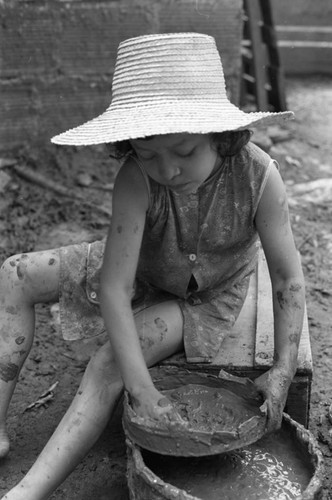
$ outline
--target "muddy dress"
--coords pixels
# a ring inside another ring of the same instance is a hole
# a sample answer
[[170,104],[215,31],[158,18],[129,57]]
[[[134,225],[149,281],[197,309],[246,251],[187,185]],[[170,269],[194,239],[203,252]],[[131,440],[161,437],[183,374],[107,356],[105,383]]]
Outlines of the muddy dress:
[[[271,168],[275,162],[257,146],[250,143],[236,155],[224,158],[219,167],[193,194],[179,194],[149,178],[145,174],[150,197],[136,278],[135,293],[132,304],[135,312],[166,300],[177,300],[184,317],[184,340],[185,352],[188,362],[212,362],[224,338],[231,330],[242,308],[248,289],[250,276],[256,266],[260,244],[255,224],[255,214]],[[65,339],[71,340],[95,336],[105,331],[98,303],[99,280],[105,241],[90,243],[60,248],[61,264],[60,315],[62,332]]]

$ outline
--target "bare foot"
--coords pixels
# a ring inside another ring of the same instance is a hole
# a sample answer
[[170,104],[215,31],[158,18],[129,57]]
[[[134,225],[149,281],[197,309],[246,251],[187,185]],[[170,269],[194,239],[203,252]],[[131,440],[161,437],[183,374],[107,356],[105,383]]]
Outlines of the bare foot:
[[5,426],[1,427],[0,428],[0,459],[6,457],[9,451],[10,445],[10,444],[7,432]]

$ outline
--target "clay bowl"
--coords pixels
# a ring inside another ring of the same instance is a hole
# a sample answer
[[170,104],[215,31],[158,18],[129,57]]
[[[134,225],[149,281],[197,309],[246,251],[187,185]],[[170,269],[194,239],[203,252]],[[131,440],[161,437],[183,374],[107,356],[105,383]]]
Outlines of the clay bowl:
[[[284,435],[284,441],[290,445],[290,456],[294,447],[301,463],[307,471],[306,479],[296,496],[284,494],[271,496],[268,491],[271,480],[267,483],[267,489],[258,495],[257,490],[245,490],[241,484],[241,477],[233,479],[231,483],[234,487],[233,493],[226,492],[222,487],[213,493],[215,477],[215,467],[210,463],[199,470],[197,475],[200,488],[199,494],[189,488],[182,488],[175,485],[176,481],[168,482],[160,471],[159,459],[166,460],[168,464],[173,462],[173,468],[178,471],[177,476],[186,475],[184,484],[192,484],[191,478],[196,476],[197,472],[190,468],[182,465],[184,460],[188,462],[206,460],[212,461],[239,453],[239,451],[224,454],[219,456],[192,458],[169,457],[158,455],[142,449],[127,437],[126,441],[127,447],[127,472],[130,500],[204,500],[212,498],[236,499],[241,498],[245,499],[290,498],[298,500],[319,500],[324,476],[324,467],[322,454],[316,441],[311,433],[301,425],[291,419],[288,415],[284,414],[282,428],[276,436],[276,441],[280,440],[280,435]],[[259,447],[264,438],[248,448]],[[165,465],[164,470],[169,472],[169,466]],[[205,485],[201,486],[203,480]],[[224,477],[224,470],[221,475]]]
[[194,457],[218,454],[245,446],[258,440],[265,433],[266,414],[261,411],[262,399],[251,380],[223,374],[222,378],[215,376],[196,373],[189,378],[185,377],[186,382],[183,386],[178,382],[175,387],[162,391],[172,402],[178,413],[181,417],[181,421],[170,421],[165,419],[160,421],[144,419],[136,415],[129,401],[128,394],[124,399],[123,426],[128,438],[142,448],[164,455]]

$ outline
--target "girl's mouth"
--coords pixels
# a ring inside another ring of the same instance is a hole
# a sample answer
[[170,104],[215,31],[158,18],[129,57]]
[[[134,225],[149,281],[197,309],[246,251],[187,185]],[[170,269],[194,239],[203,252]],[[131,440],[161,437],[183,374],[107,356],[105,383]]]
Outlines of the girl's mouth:
[[191,188],[189,187],[192,186],[192,183],[189,182],[181,184],[168,186],[176,192],[183,193],[181,192],[187,191]]

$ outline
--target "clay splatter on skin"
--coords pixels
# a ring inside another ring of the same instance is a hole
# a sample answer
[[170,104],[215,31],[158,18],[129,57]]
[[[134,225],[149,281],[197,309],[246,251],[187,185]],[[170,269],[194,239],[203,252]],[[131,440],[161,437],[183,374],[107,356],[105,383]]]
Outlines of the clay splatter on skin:
[[275,351],[274,356],[273,358],[274,362],[278,362],[280,358],[279,355],[279,354],[280,353],[276,352]]
[[13,354],[17,354],[21,357],[26,355],[29,352],[26,350],[21,350],[17,351],[14,351]]
[[163,320],[159,317],[155,319],[154,322],[156,326],[160,332],[160,339],[162,342],[168,330],[167,325],[164,320]]
[[148,350],[154,345],[154,341],[149,337],[141,337],[139,338],[140,340],[141,346],[143,350],[144,351]]
[[136,224],[133,231],[135,235],[138,231],[139,227],[137,224]]
[[17,266],[17,275],[20,280],[23,280],[24,279],[24,275],[21,270],[20,266]]
[[289,220],[288,209],[287,198],[285,197],[283,197],[279,199],[279,203],[282,209],[282,218],[281,222],[282,226],[285,226],[285,235],[287,232],[288,224]]
[[17,275],[20,280],[23,280],[24,278],[24,272],[27,266],[25,262],[28,258],[28,255],[24,254],[23,253],[20,259],[17,268]]
[[295,344],[299,343],[298,342],[298,335],[295,333],[289,335],[289,339],[290,343]]
[[7,313],[12,315],[16,315],[17,313],[17,308],[13,306],[8,306],[8,308],[7,306],[5,310],[6,312]]
[[73,426],[80,426],[81,422],[81,419],[79,418],[75,419],[73,422]]
[[285,306],[287,305],[287,301],[283,296],[282,292],[278,291],[277,291],[276,295],[277,295],[278,302],[281,309],[284,309],[284,305]]
[[293,292],[300,292],[298,291],[302,290],[302,285],[300,284],[292,284],[290,287],[290,291]]
[[9,263],[11,267],[15,267],[16,265],[17,264],[13,261],[10,261]]
[[132,407],[133,409],[134,407],[139,408],[141,405],[140,400],[136,398],[136,397],[129,393],[129,398],[130,404]]
[[3,358],[1,361],[0,359],[0,379],[6,382],[7,382],[11,381],[15,379],[18,373],[19,367],[15,364],[10,362],[6,362]]
[[16,344],[20,345],[25,341],[25,337],[23,336],[19,336],[19,337],[15,339]]
[[55,259],[53,258],[51,258],[48,263],[50,266],[54,264],[55,263]]

